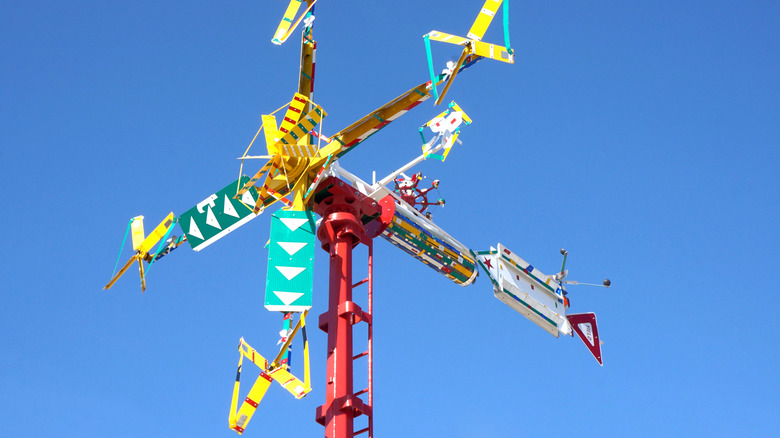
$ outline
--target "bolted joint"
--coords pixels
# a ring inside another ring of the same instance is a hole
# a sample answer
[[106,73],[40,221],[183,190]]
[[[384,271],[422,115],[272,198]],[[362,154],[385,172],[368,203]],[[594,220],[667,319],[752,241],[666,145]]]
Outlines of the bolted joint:
[[362,223],[354,213],[347,211],[336,211],[328,214],[324,219],[317,232],[318,237],[322,243],[322,248],[330,253],[330,249],[333,243],[346,240],[350,241],[353,248],[365,237],[365,231]]

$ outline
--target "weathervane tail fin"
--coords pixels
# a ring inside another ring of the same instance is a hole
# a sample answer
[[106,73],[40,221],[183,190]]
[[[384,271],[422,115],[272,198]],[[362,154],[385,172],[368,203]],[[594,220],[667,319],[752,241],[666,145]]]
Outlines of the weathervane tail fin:
[[567,317],[574,331],[582,341],[597,361],[603,366],[601,347],[602,343],[599,338],[599,334],[596,319],[595,313],[583,313],[581,314],[569,314]]

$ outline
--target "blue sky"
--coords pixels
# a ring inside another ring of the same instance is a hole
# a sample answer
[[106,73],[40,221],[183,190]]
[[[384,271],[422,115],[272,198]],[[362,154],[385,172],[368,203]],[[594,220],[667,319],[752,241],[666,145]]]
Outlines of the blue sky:
[[[778,429],[780,325],[774,316],[780,155],[780,5],[771,1],[519,2],[511,2],[510,33],[516,64],[483,61],[459,76],[449,94],[474,120],[446,162],[424,162],[419,170],[440,181],[446,207],[435,211],[434,221],[469,247],[480,251],[500,242],[548,274],[560,267],[560,247],[569,249],[569,278],[592,283],[611,277],[612,289],[569,287],[573,312],[596,311],[604,347],[604,368],[598,366],[577,338],[555,339],[497,300],[483,274],[472,287],[460,288],[380,239],[375,244],[375,431],[383,436],[730,436],[769,435]],[[100,289],[109,278],[128,218],[141,214],[154,224],[172,210],[179,215],[238,176],[239,157],[259,126],[259,118],[288,102],[297,85],[299,50],[295,37],[279,48],[269,42],[287,4],[283,1],[193,2],[5,2],[0,15],[0,126],[4,229],[3,304],[0,308],[0,429],[4,436],[232,436],[227,420],[240,336],[261,351],[273,352],[282,318],[263,309],[269,212],[198,254],[184,247],[154,266],[143,296],[132,271],[107,292]],[[329,113],[322,130],[330,135],[428,78],[422,35],[433,29],[465,35],[482,1],[325,1],[318,5],[314,30],[318,45],[314,99]],[[322,435],[313,410],[324,402],[325,334],[311,329],[314,390],[300,402],[278,387],[271,388],[245,436]],[[418,127],[441,111],[428,100],[342,158],[342,166],[365,179],[390,172],[419,154]],[[326,311],[327,276],[325,252],[316,252],[314,315]],[[438,43],[432,48],[439,67],[457,52]],[[484,40],[499,43],[504,39],[497,19]]]

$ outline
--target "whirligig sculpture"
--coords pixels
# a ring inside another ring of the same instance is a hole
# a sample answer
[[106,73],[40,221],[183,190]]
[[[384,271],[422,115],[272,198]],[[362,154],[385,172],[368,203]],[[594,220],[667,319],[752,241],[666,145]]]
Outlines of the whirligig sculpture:
[[[341,167],[338,160],[381,129],[432,96],[438,106],[449,91],[457,75],[484,58],[512,64],[515,60],[508,38],[507,0],[503,2],[505,45],[483,43],[482,38],[502,4],[502,0],[486,0],[465,38],[431,30],[424,38],[431,80],[416,86],[333,135],[322,134],[322,121],[329,114],[313,100],[316,44],[313,35],[315,0],[292,0],[271,42],[282,45],[302,22],[299,85],[290,102],[273,113],[261,116],[262,124],[241,158],[240,177],[178,216],[171,213],[146,237],[143,231],[143,215],[131,219],[124,237],[132,233],[133,256],[112,277],[104,289],[109,289],[136,262],[139,266],[142,290],[146,290],[146,277],[152,264],[185,242],[198,252],[253,219],[278,202],[284,205],[272,215],[264,307],[283,314],[280,349],[270,361],[241,338],[238,345],[239,363],[229,414],[229,427],[242,434],[274,380],[298,399],[311,392],[308,340],[306,336],[306,318],[312,306],[313,280],[312,264],[316,241],[330,254],[329,309],[319,317],[318,326],[327,333],[327,370],[326,401],[316,411],[316,420],[325,426],[326,437],[343,438],[365,433],[373,437],[373,327],[373,240],[381,237],[460,286],[473,284],[481,268],[490,280],[496,297],[554,336],[577,334],[601,364],[600,342],[594,314],[566,314],[569,304],[565,284],[565,271],[566,251],[560,273],[547,276],[501,244],[486,251],[473,251],[433,223],[429,207],[445,205],[443,198],[430,202],[427,195],[440,184],[435,179],[427,189],[419,186],[424,177],[418,172],[409,177],[404,173],[425,159],[445,160],[459,138],[461,128],[472,124],[472,119],[453,101],[446,110],[421,126],[422,154],[381,180],[369,184]],[[461,55],[437,76],[434,72],[430,40],[462,46]],[[352,283],[353,248],[364,244],[368,250],[368,277]],[[240,400],[240,377],[245,358],[261,370],[245,398]],[[289,358],[291,344],[298,335],[304,340],[302,379],[292,373]],[[353,361],[367,356],[368,388],[354,392]],[[353,326],[362,322],[368,325],[368,350],[353,355]],[[266,161],[253,176],[243,175],[244,162],[253,158]],[[262,131],[267,154],[257,156],[247,155]],[[353,300],[353,288],[367,285],[365,310]],[[353,419],[366,415],[368,427],[355,431]],[[171,234],[178,223],[184,233],[179,238]],[[424,135],[429,129],[433,135],[429,141]],[[323,218],[318,228],[315,215]],[[280,122],[275,113],[283,110]]]

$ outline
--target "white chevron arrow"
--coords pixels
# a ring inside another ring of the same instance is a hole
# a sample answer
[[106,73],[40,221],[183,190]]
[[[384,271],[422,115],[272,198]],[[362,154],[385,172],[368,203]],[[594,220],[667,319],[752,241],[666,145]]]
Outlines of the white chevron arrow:
[[191,218],[188,235],[189,234],[202,240],[205,240],[201,232],[197,226],[195,221],[193,217],[191,217]]
[[273,291],[274,294],[282,301],[284,305],[288,306],[299,298],[305,294],[303,293],[295,292],[291,292]]
[[283,224],[287,226],[291,231],[295,231],[310,220],[306,219],[300,218],[280,218]]
[[275,266],[281,272],[283,276],[289,280],[291,280],[306,269],[302,267],[300,267]]
[[305,242],[276,242],[291,256],[292,256],[308,244]]

